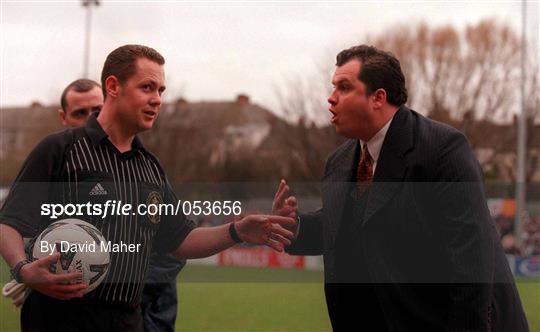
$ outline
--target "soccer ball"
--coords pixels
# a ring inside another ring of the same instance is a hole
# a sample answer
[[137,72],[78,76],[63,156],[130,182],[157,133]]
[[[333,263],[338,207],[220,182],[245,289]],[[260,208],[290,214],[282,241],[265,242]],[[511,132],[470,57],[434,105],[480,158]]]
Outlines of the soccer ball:
[[37,259],[60,252],[60,257],[57,263],[50,266],[51,273],[67,273],[75,271],[82,272],[82,279],[73,281],[74,283],[85,282],[89,287],[82,292],[87,293],[95,289],[103,280],[107,273],[110,261],[110,253],[104,250],[101,243],[105,244],[106,240],[101,233],[96,227],[89,223],[78,219],[71,218],[57,221],[53,223],[48,227],[39,235],[34,243],[33,250],[33,258]]

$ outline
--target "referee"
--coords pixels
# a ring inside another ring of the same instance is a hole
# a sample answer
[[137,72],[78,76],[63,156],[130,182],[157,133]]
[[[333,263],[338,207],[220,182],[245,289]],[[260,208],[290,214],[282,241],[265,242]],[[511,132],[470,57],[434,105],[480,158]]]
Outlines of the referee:
[[[143,289],[141,307],[145,332],[174,332],[178,306],[176,280],[179,273],[186,264],[186,260],[179,260],[168,254],[154,253],[150,256],[146,281]],[[101,87],[97,82],[87,79],[77,79],[66,86],[61,96],[61,107],[58,111],[59,118],[64,126],[73,128],[83,126],[92,113],[101,111],[103,103],[103,92]]]
[[254,244],[265,244],[280,252],[294,234],[280,226],[294,224],[293,219],[275,216],[252,215],[232,224],[208,228],[197,228],[183,215],[111,215],[104,218],[89,215],[82,218],[96,226],[111,243],[140,244],[140,252],[112,252],[109,270],[105,281],[93,291],[83,296],[82,292],[88,285],[69,283],[81,277],[80,273],[52,274],[48,266],[58,260],[58,254],[30,262],[25,252],[22,237],[36,237],[52,220],[40,215],[42,203],[102,204],[111,200],[134,206],[152,202],[175,204],[177,200],[157,159],[146,150],[136,135],[140,132],[151,128],[160,110],[161,96],[165,88],[163,65],[166,61],[158,52],[148,46],[126,45],[118,48],[108,55],[102,71],[101,81],[105,99],[102,110],[98,116],[92,114],[85,127],[69,129],[46,137],[29,155],[16,179],[0,212],[0,252],[8,264],[15,279],[26,284],[34,290],[24,303],[21,314],[22,331],[114,331],[119,330],[142,331],[143,327],[140,305],[150,254],[154,252],[162,254],[171,252],[178,258],[198,258],[212,255],[242,241]]

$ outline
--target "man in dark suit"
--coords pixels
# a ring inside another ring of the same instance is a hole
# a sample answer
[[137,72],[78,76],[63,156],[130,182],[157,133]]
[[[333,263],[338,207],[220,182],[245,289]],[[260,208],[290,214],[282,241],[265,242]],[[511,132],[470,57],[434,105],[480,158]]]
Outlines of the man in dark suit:
[[[362,44],[343,51],[337,55],[337,66],[332,82],[334,89],[328,100],[336,131],[349,139],[328,158],[322,184],[322,209],[316,212],[299,215],[295,241],[286,249],[290,254],[309,255],[324,255],[325,289],[328,310],[334,330],[399,331],[527,331],[527,323],[514,282],[487,207],[482,184],[482,172],[465,137],[457,130],[426,118],[404,106],[407,96],[404,77],[398,60],[391,54]],[[275,197],[272,211],[276,214],[296,216],[296,199],[289,195],[289,186],[282,180]]]

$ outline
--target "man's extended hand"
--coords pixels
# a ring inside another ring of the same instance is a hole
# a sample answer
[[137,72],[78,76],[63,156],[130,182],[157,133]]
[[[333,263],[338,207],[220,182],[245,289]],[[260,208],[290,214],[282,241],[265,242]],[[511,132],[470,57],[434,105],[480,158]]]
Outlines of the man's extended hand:
[[295,197],[290,195],[290,189],[285,180],[281,180],[273,201],[272,210],[272,214],[275,215],[293,218],[295,222],[292,226],[284,225],[285,228],[291,231],[296,234],[298,225],[297,218],[298,214],[297,201]]
[[82,277],[82,272],[71,272],[63,274],[54,274],[49,271],[49,266],[57,262],[60,257],[60,253],[55,253],[55,254],[45,257],[39,259],[22,267],[20,272],[23,282],[33,289],[45,295],[61,300],[66,300],[83,296],[83,292],[88,286],[84,283],[79,283],[73,284],[73,282]]
[[279,252],[282,252],[284,247],[290,245],[294,234],[290,231],[284,228],[285,227],[291,228],[296,222],[294,219],[280,216],[258,215],[249,215],[235,223],[236,230],[241,240],[251,244],[262,244],[270,247]]

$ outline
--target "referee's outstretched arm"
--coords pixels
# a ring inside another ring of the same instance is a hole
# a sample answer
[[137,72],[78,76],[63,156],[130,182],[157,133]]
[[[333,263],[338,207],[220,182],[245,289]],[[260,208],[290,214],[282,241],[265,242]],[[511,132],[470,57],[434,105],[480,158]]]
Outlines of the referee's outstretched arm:
[[[281,226],[291,227],[295,223],[294,219],[280,216],[260,215],[250,215],[234,223],[215,227],[194,228],[173,253],[179,258],[186,259],[200,258],[210,256],[228,248],[238,242],[246,242],[252,244],[266,245],[278,251],[283,251],[284,246],[290,245],[293,233]],[[50,256],[26,263],[19,268],[20,281],[43,294],[58,299],[65,300],[83,296],[82,291],[88,287],[85,283],[69,284],[83,276],[80,272],[74,272],[63,274],[54,274],[49,271],[49,266],[57,261],[60,256],[59,252]],[[11,269],[16,270],[20,262],[25,262],[24,244],[21,234],[9,225],[0,224],[0,253],[9,265]]]
[[[291,231],[285,229],[281,226],[290,227],[297,221],[291,218],[278,216],[264,215],[249,215],[239,221],[229,224],[213,227],[200,227],[193,230],[188,235],[175,251],[175,256],[182,259],[191,259],[207,257],[215,254],[232,246],[240,240],[252,244],[266,245],[277,251],[283,251],[284,246],[289,246],[294,235]],[[237,233],[238,239],[233,239],[232,233]]]

